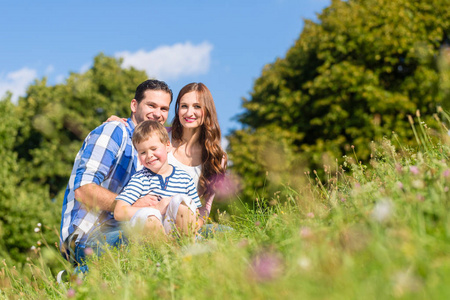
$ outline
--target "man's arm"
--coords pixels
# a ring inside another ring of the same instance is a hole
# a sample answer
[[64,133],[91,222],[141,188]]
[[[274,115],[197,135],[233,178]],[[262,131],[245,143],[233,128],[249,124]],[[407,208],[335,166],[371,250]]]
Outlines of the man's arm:
[[107,189],[100,186],[94,183],[91,183],[83,185],[75,190],[75,198],[82,203],[88,208],[93,209],[103,210],[111,212],[114,211],[115,205],[115,199],[117,196],[117,194],[112,192]]
[[108,123],[93,130],[85,140],[82,148],[79,153],[79,163],[77,167],[74,183],[74,189],[75,199],[83,204],[89,209],[101,210],[110,212],[114,210],[116,193],[101,185],[104,181],[109,173],[116,167],[118,155],[125,142],[124,135],[126,135],[125,126],[114,123]]

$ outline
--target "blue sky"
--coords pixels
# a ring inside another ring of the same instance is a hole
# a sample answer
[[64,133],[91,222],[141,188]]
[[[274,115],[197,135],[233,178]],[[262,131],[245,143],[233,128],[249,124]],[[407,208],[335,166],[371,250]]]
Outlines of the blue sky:
[[[227,135],[230,131],[241,127],[234,117],[242,111],[241,105],[243,96],[248,98],[254,82],[260,75],[264,65],[274,62],[277,57],[283,57],[301,33],[305,19],[316,19],[316,14],[330,4],[330,0],[241,0],[119,1],[114,0],[104,1],[65,0],[53,1],[0,1],[0,93],[2,97],[8,89],[13,92],[13,100],[24,94],[26,87],[36,78],[47,77],[50,85],[64,81],[71,72],[83,72],[88,69],[96,55],[103,51],[106,55],[124,57],[124,66],[133,66],[147,71],[147,76],[167,81],[176,96],[183,85],[192,82],[203,82],[209,87],[214,98],[223,134]],[[174,116],[172,105],[170,119]]]

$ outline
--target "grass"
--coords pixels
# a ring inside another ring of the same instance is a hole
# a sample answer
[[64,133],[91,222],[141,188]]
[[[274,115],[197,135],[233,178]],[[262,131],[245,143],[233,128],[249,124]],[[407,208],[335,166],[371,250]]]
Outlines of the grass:
[[357,156],[346,157],[342,165],[324,167],[325,178],[317,178],[315,171],[307,177],[308,183],[301,187],[287,187],[269,199],[258,199],[253,209],[231,204],[231,213],[220,215],[219,222],[231,226],[235,230],[217,234],[213,237],[194,244],[186,242],[159,245],[133,244],[128,247],[109,251],[100,258],[93,257],[89,263],[90,273],[83,278],[74,276],[65,285],[57,285],[54,279],[55,273],[47,264],[57,260],[62,269],[64,262],[52,247],[44,247],[37,258],[30,260],[28,266],[20,271],[4,263],[0,273],[0,297],[10,299],[146,299],[150,298],[173,299],[444,299],[450,299],[450,229],[449,210],[450,168],[448,158],[450,154],[449,137],[446,130],[439,133],[427,128],[418,115],[412,125],[417,138],[417,149],[408,149],[394,136],[372,145],[372,158],[368,166],[358,162]]

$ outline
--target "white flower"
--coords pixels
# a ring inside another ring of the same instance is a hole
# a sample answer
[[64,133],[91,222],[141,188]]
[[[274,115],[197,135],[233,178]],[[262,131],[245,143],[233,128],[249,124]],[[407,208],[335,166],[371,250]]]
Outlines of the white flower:
[[417,189],[423,189],[425,187],[425,183],[422,180],[418,179],[416,181],[415,179],[412,183],[412,186]]
[[33,251],[37,248],[34,246],[34,245],[29,249]]
[[387,220],[392,214],[393,209],[393,205],[390,199],[386,198],[384,198],[379,201],[375,206],[371,214],[372,218],[377,221],[379,222],[383,222]]
[[43,225],[41,223],[37,223],[37,226],[40,227]]
[[311,262],[310,259],[304,256],[301,256],[297,261],[297,265],[298,263],[299,267],[305,270],[309,270],[311,266]]
[[38,227],[37,226],[34,230],[35,234],[36,233],[40,232],[40,228]]

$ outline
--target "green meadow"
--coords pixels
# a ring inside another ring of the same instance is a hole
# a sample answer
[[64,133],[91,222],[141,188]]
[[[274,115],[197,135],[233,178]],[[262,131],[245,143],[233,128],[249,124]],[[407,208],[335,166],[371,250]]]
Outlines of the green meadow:
[[[57,284],[55,278],[58,267],[73,272],[72,268],[61,258],[55,246],[43,244],[35,249],[21,269],[3,262],[0,274],[1,297],[7,299],[278,299],[450,299],[450,231],[449,206],[450,168],[448,159],[450,154],[448,130],[443,124],[441,132],[428,128],[418,115],[410,120],[417,143],[415,147],[405,147],[395,134],[371,145],[371,160],[366,166],[351,152],[332,166],[326,166],[321,170],[303,174],[305,182],[297,187],[287,186],[267,199],[256,196],[254,207],[247,206],[237,197],[228,197],[228,210],[217,214],[218,223],[234,228],[195,242],[177,239],[157,244],[141,241],[119,249],[108,250],[100,258],[92,255],[88,263],[90,270],[86,275],[71,275],[64,284]],[[439,116],[446,119],[445,112]]]

